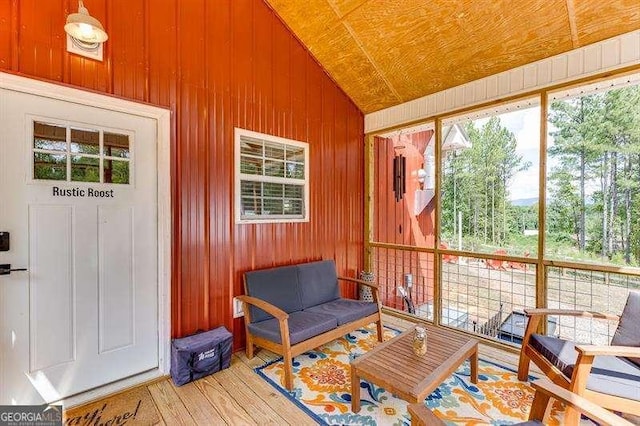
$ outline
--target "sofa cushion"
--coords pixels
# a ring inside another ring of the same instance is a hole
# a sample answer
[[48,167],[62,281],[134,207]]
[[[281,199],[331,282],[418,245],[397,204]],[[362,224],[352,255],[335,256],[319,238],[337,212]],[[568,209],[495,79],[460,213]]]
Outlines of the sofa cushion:
[[341,298],[312,307],[304,310],[304,312],[311,312],[321,314],[325,316],[331,316],[336,318],[338,325],[346,324],[373,314],[378,312],[378,307],[377,303],[367,302]]
[[[302,310],[300,290],[298,283],[298,272],[296,266],[286,266],[275,268],[245,272],[246,291],[247,295],[260,299],[272,304],[288,313]],[[251,306],[250,308],[251,322],[258,322],[273,318],[273,316],[258,308]]]
[[[293,345],[333,329],[337,327],[337,319],[333,317],[321,314],[302,311],[289,313],[288,321],[290,340],[290,344]],[[263,321],[249,324],[248,327],[252,334],[277,343],[282,343],[278,319],[273,318]]]
[[514,424],[514,426],[544,426],[544,425],[541,421],[537,420],[531,420],[521,423]]
[[335,262],[331,260],[312,262],[298,265],[298,280],[300,287],[302,305],[304,309],[334,300],[340,297],[340,293],[338,283]]
[[[630,291],[625,307],[620,317],[619,323],[610,345],[619,346],[640,347],[640,327],[638,326],[640,323],[640,292],[636,291]],[[627,358],[639,366],[640,366],[640,358]]]
[[[590,390],[620,397],[640,401],[640,367],[626,358],[611,356],[596,356],[594,361],[587,385]],[[530,344],[569,378],[571,378],[578,354],[573,342],[553,337],[536,334],[532,334]]]

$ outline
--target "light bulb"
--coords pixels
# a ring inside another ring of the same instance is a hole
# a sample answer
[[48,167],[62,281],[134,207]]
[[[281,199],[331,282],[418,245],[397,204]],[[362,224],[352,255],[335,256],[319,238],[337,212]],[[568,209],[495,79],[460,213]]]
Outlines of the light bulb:
[[93,26],[90,25],[85,23],[80,23],[78,24],[82,37],[85,39],[91,39],[95,37],[94,30]]

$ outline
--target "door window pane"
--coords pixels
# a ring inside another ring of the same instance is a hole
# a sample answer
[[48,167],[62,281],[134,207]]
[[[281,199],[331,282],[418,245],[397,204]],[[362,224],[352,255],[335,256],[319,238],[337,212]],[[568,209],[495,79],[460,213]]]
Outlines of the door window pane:
[[129,183],[129,162],[127,161],[104,159],[104,183],[127,184]]
[[38,149],[52,151],[62,151],[66,152],[67,148],[66,139],[66,129],[67,128],[38,122],[34,122],[34,135],[33,148]]
[[65,154],[53,154],[37,152],[34,152],[33,159],[34,163],[34,179],[55,180],[60,180],[65,181],[67,177],[66,175],[67,157]]
[[99,131],[87,130],[71,129],[71,152],[76,153],[99,155]]
[[79,182],[100,182],[99,158],[89,157],[74,155],[71,159],[71,180]]
[[130,158],[129,136],[127,135],[104,132],[104,155],[110,157]]

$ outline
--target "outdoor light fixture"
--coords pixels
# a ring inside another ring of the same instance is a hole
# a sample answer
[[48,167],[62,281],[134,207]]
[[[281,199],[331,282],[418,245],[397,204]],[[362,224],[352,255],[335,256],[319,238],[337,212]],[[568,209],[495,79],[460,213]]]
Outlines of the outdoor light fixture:
[[78,13],[69,14],[64,28],[66,33],[70,35],[75,40],[88,45],[93,45],[107,41],[108,36],[100,22],[95,18],[90,15],[82,0],[79,0]]
[[80,0],[77,13],[69,14],[64,28],[67,35],[67,51],[76,54],[100,61],[103,61],[103,43],[109,38],[103,26],[97,19],[91,16],[81,0]]

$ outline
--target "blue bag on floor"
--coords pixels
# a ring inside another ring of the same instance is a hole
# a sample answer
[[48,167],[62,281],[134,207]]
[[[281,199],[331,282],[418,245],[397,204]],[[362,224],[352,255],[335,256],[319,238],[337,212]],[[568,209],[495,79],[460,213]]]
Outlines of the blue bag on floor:
[[172,340],[171,367],[171,376],[175,384],[179,386],[229,367],[231,358],[233,340],[232,335],[224,326],[212,330],[177,339]]

